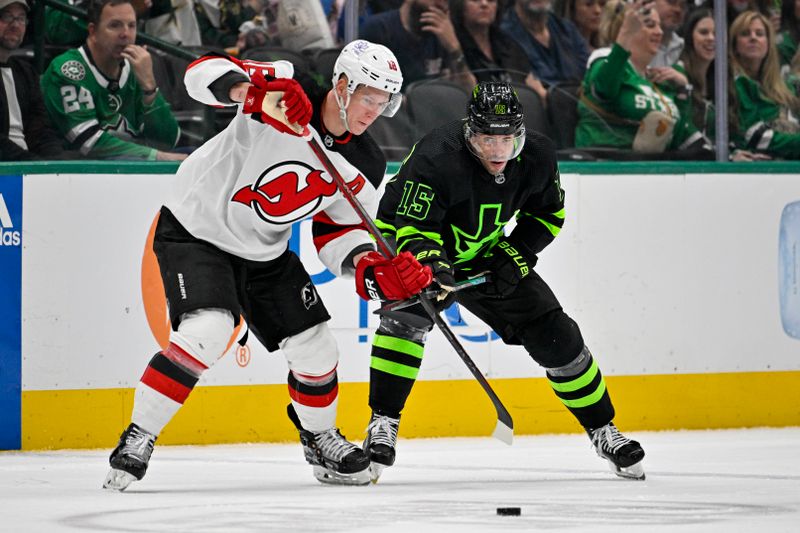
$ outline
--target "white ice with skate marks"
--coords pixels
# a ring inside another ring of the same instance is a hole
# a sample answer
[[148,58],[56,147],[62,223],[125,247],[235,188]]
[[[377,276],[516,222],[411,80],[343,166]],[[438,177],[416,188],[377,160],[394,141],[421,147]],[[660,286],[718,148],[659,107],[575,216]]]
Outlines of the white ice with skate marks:
[[[645,446],[646,482],[618,479],[596,455],[583,435],[518,437],[511,448],[491,438],[410,440],[399,437],[397,463],[384,471],[379,484],[360,487],[324,486],[312,478],[311,467],[304,462],[300,444],[170,447],[157,445],[146,477],[120,493],[100,489],[106,471],[108,450],[11,453],[0,453],[0,531],[192,532],[305,531],[477,531],[543,530],[608,532],[627,531],[794,531],[800,518],[800,428],[719,431],[630,433]],[[497,516],[496,507],[521,507],[521,516]]]

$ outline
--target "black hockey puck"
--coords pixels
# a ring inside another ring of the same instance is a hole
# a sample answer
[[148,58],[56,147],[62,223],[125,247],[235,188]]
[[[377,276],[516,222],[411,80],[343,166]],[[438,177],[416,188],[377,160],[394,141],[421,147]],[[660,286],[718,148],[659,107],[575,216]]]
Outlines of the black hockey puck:
[[504,516],[521,516],[521,507],[497,507],[497,515]]

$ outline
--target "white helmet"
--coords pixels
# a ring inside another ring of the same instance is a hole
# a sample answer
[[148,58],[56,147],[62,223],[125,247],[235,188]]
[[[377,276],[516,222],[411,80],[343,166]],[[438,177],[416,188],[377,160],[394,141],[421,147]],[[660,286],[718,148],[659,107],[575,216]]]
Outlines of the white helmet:
[[395,56],[387,47],[364,40],[354,40],[346,45],[338,56],[333,69],[332,83],[334,88],[341,75],[347,76],[347,101],[343,101],[336,95],[340,109],[340,113],[347,129],[345,110],[349,102],[350,96],[360,84],[388,92],[391,96],[388,104],[380,114],[390,117],[396,113],[400,106],[402,99],[400,92],[403,80],[399,64]]

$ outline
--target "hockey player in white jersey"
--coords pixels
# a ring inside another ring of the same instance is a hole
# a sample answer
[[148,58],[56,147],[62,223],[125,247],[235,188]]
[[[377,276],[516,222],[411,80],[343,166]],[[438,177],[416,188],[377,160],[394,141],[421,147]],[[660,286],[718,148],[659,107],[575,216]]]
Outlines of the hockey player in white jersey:
[[[314,154],[306,139],[311,135],[327,147],[327,155],[359,199],[373,214],[376,208],[376,190],[385,170],[385,159],[365,131],[378,115],[396,112],[402,77],[394,56],[386,47],[356,40],[345,47],[335,65],[332,91],[317,90],[307,85],[312,102],[294,76],[294,69],[289,62],[257,63],[216,55],[203,56],[188,67],[185,79],[189,94],[205,104],[221,106],[238,105],[240,111],[226,129],[203,145],[181,164],[177,174],[182,195],[162,207],[153,242],[164,282],[172,328],[168,347],[151,358],[136,388],[132,419],[112,453],[104,488],[122,490],[145,475],[157,436],[181,407],[201,375],[223,355],[242,314],[250,330],[269,351],[281,349],[288,363],[289,415],[298,428],[305,455],[318,481],[339,484],[368,484],[369,459],[359,447],[345,439],[335,426],[338,387],[336,369],[339,357],[335,341],[327,325],[328,313],[299,258],[287,248],[292,224],[311,215],[313,240],[322,263],[337,276],[355,277],[357,291],[363,298],[375,293],[387,299],[406,299],[432,282],[431,272],[406,253],[389,260],[377,253],[367,231]],[[272,117],[262,102],[280,92],[286,119],[303,133]]]

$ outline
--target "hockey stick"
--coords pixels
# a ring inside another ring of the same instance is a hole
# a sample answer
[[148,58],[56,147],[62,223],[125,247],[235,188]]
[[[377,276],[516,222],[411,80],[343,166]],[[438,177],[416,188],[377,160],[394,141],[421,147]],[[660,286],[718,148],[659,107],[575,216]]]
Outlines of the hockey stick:
[[[484,376],[467,353],[445,321],[439,315],[429,297],[422,295],[419,300],[423,307],[490,398],[496,410],[498,420],[492,436],[510,445],[513,440],[513,421],[511,416]],[[328,157],[324,150],[312,136],[308,141],[310,147],[322,164],[326,171],[330,174],[340,191],[350,204],[376,241],[381,252],[385,257],[389,258],[395,255],[393,248],[372,220],[362,205]]]
[[434,291],[436,290],[425,291],[406,300],[397,301],[387,304],[372,312],[379,315],[409,307],[418,303],[422,295],[431,299],[436,297],[439,292],[453,293],[485,283],[489,280],[489,273],[486,272],[457,283],[453,286],[445,286],[443,291]]
[[[285,113],[285,107],[281,100],[283,94],[279,92],[271,92],[266,94],[262,104],[262,110],[273,118],[282,122],[306,139],[310,147],[325,169],[332,178],[340,191],[357,214],[369,232],[375,239],[382,254],[389,259],[396,254],[391,245],[383,235],[329,158],[323,149],[312,135],[302,127],[288,122]],[[487,394],[495,407],[498,420],[492,436],[510,445],[513,440],[513,421],[510,414],[447,324],[441,317],[428,297],[422,296],[419,300],[423,307]]]

